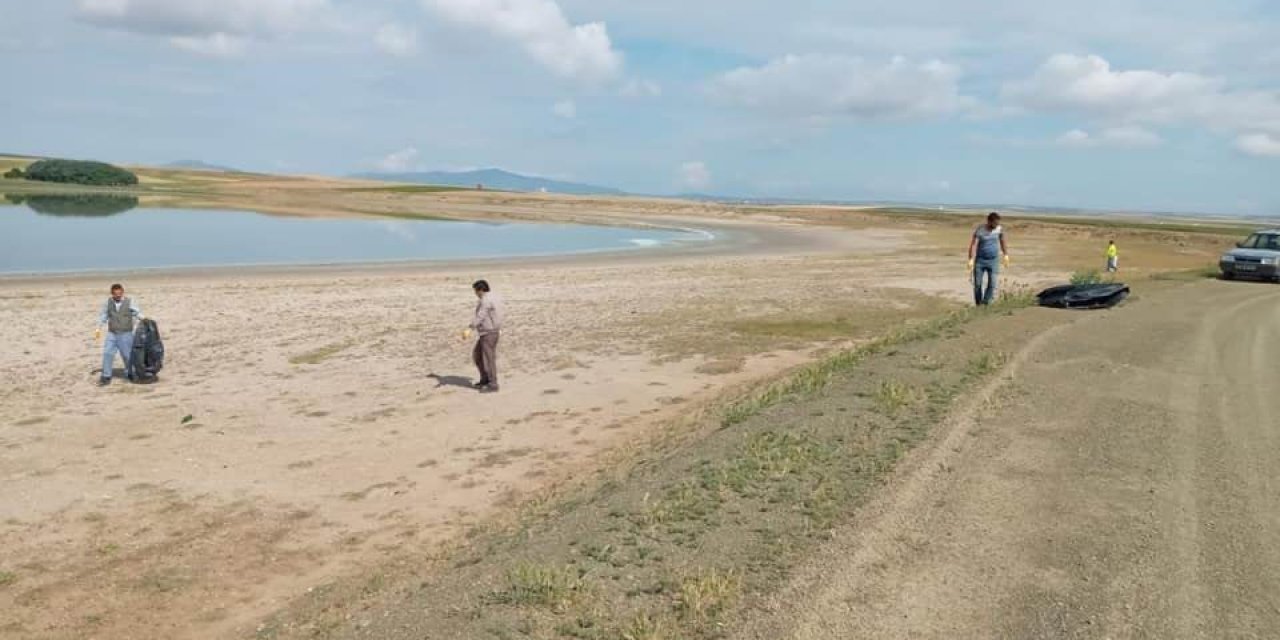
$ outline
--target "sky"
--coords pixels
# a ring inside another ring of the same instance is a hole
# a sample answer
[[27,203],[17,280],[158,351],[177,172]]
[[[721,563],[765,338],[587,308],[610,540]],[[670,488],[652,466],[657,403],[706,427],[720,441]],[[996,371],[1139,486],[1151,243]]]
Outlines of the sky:
[[0,0],[0,151],[137,163],[193,159],[254,171],[339,175],[369,171],[457,170],[490,167],[647,193],[708,193],[755,197],[1025,205],[1275,215],[1280,209],[1280,7],[1274,0],[1088,0],[1026,2],[987,0],[805,1],[697,0]]

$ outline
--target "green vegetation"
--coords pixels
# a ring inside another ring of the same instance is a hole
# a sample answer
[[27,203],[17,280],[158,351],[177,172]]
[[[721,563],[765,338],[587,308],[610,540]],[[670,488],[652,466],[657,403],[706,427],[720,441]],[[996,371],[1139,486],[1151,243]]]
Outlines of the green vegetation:
[[21,179],[25,178],[25,175],[21,168],[13,167],[4,173],[3,176],[6,179]]
[[1211,265],[1207,265],[1203,267],[1192,269],[1158,273],[1151,276],[1153,280],[1164,281],[1179,281],[1183,282],[1200,280],[1205,279],[1216,279],[1221,277],[1221,269],[1217,266]]
[[563,610],[572,604],[583,588],[581,574],[574,567],[548,567],[530,564],[525,564],[515,568],[508,573],[506,588],[488,594],[488,601],[499,604],[548,607],[554,610]]
[[138,197],[114,194],[40,195],[23,195],[9,194],[4,197],[10,203],[20,205],[24,204],[39,214],[54,216],[77,217],[105,217],[131,210],[139,205]]
[[[1004,316],[1030,299],[1017,292],[994,309],[959,311],[912,325],[854,351],[835,354],[733,405],[731,421],[715,410],[671,426],[671,430],[603,470],[600,481],[556,499],[531,496],[524,515],[511,523],[472,532],[466,545],[438,560],[439,571],[406,570],[376,595],[362,590],[359,579],[327,585],[302,601],[290,616],[266,623],[257,634],[262,639],[349,637],[354,619],[369,621],[358,633],[392,639],[425,636],[605,640],[711,640],[730,636],[740,613],[774,594],[792,570],[852,517],[900,460],[946,417],[956,399],[999,371],[1007,357],[991,350],[990,333],[998,330],[1002,348],[1015,349],[1063,316],[1031,313],[1011,323]],[[398,558],[395,566],[422,566],[417,562]]]
[[896,346],[939,337],[982,315],[1005,312],[1033,305],[1036,299],[1030,291],[1013,290],[1001,295],[997,302],[986,308],[968,308],[942,315],[926,321],[905,327],[855,349],[843,352],[802,369],[784,381],[770,386],[759,393],[731,405],[724,414],[723,426],[731,426],[785,400],[810,396],[824,389],[837,374],[855,367],[865,359]]
[[1103,282],[1103,278],[1099,271],[1095,269],[1093,270],[1083,270],[1074,272],[1070,278],[1070,283],[1077,286],[1086,285],[1098,284]]
[[345,188],[339,189],[339,191],[355,193],[383,192],[384,193],[434,193],[460,191],[469,191],[474,189],[454,186],[432,185],[393,185],[395,186],[377,187],[361,187]]
[[26,180],[93,186],[130,186],[138,184],[138,177],[130,171],[101,162],[52,159],[35,161],[26,169],[25,176]]

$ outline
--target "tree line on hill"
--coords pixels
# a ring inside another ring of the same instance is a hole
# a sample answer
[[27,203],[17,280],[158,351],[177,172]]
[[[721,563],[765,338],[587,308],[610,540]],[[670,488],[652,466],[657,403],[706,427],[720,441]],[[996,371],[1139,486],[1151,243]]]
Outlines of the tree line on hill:
[[138,184],[138,177],[130,171],[103,162],[53,159],[35,161],[24,170],[16,167],[3,174],[5,178],[91,186],[130,186]]

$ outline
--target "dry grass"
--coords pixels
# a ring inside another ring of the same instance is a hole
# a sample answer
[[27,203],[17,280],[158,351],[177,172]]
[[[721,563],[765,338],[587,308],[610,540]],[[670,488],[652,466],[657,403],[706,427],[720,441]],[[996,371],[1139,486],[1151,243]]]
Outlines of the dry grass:
[[291,365],[311,365],[320,364],[332,357],[354,346],[356,341],[350,340],[331,344],[288,358]]
[[533,564],[523,564],[508,571],[506,588],[489,593],[487,600],[492,603],[523,606],[546,607],[560,612],[570,606],[583,595],[584,587],[581,574],[572,567],[552,567]]
[[707,630],[712,629],[720,623],[723,615],[735,604],[741,593],[742,584],[741,577],[733,571],[723,572],[716,569],[710,569],[697,572],[681,581],[676,610],[683,622],[697,629]]
[[920,390],[896,380],[888,380],[882,382],[873,395],[873,403],[877,411],[888,416],[895,417],[905,410],[915,406],[922,401],[923,395]]

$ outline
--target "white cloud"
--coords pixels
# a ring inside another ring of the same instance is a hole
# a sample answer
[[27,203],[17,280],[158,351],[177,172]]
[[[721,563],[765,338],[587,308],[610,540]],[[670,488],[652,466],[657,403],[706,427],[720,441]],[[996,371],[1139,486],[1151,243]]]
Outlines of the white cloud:
[[77,17],[96,25],[152,35],[192,37],[220,34],[240,35],[280,33],[304,28],[315,20],[319,13],[328,8],[328,0],[77,0]]
[[406,57],[414,55],[418,49],[417,33],[413,29],[394,24],[386,24],[379,28],[374,37],[374,43],[379,50],[389,55],[400,57]]
[[1074,129],[1065,133],[1055,140],[1056,145],[1072,148],[1088,148],[1105,147],[1128,148],[1151,148],[1163,144],[1163,139],[1157,134],[1141,127],[1133,126],[1109,127],[1093,134],[1081,129]]
[[943,116],[971,106],[974,101],[960,94],[957,83],[961,73],[957,67],[940,61],[914,63],[898,56],[883,64],[876,64],[860,58],[813,54],[809,55],[790,55],[776,59],[761,67],[744,67],[729,72],[714,80],[711,86],[712,95],[727,102],[782,115],[805,117],[849,116],[868,119],[905,119]]
[[207,36],[177,36],[170,38],[171,44],[178,48],[189,52],[207,56],[227,58],[239,56],[245,52],[247,43],[244,38],[223,33],[215,33]]
[[662,88],[660,84],[654,81],[649,80],[631,79],[624,84],[619,90],[619,94],[624,97],[634,98],[653,97],[657,97],[662,95]]
[[1088,133],[1079,129],[1075,129],[1062,134],[1056,141],[1060,146],[1075,147],[1081,147],[1092,146],[1094,141]]
[[554,104],[552,111],[557,117],[568,119],[574,119],[577,115],[576,103],[572,100],[562,100]]
[[391,153],[376,163],[378,169],[383,171],[392,172],[402,172],[411,171],[421,168],[418,163],[419,151],[413,147],[410,147]]
[[711,174],[705,163],[701,161],[684,162],[680,167],[681,182],[684,187],[697,190],[706,189],[711,183]]
[[517,44],[536,61],[559,76],[581,81],[594,82],[614,79],[621,71],[624,57],[613,46],[604,23],[571,24],[555,0],[422,0],[425,7],[458,26],[484,31]]
[[1250,130],[1280,133],[1280,93],[1260,91],[1232,91],[1223,79],[1185,72],[1168,73],[1148,70],[1115,71],[1106,60],[1096,55],[1082,56],[1059,54],[1049,58],[1030,79],[1006,84],[1001,92],[1005,99],[1033,110],[1078,113],[1110,123],[1168,125],[1176,124],[1205,126],[1217,130]]
[[96,26],[146,35],[166,37],[174,47],[196,54],[217,57],[233,57],[243,54],[252,38],[268,38],[307,28],[317,23],[322,13],[329,9],[328,0],[78,0],[75,13],[79,19]]
[[1236,141],[1236,148],[1243,153],[1250,155],[1264,157],[1280,157],[1280,137],[1262,133],[1253,133],[1240,136]]

